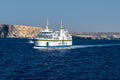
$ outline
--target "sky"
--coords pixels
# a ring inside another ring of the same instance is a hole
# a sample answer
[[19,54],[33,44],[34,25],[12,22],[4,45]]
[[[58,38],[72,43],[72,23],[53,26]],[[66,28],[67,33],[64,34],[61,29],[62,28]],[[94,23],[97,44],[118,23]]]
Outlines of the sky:
[[45,27],[46,25],[46,19],[48,19],[49,23],[49,28],[55,29],[59,29],[60,25],[60,21],[62,20],[64,28],[72,32],[120,32],[120,0],[0,0],[0,24],[10,24],[23,25],[34,26]]

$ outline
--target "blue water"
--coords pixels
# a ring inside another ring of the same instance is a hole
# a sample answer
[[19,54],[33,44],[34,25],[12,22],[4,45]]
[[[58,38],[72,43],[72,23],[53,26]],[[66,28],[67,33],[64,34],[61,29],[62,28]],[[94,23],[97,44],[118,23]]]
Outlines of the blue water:
[[77,45],[78,47],[72,49],[56,50],[38,50],[33,48],[33,44],[28,43],[28,40],[26,39],[0,39],[0,80],[120,80],[120,41],[118,40],[90,40],[78,39],[74,39],[74,41],[73,43],[75,47]]

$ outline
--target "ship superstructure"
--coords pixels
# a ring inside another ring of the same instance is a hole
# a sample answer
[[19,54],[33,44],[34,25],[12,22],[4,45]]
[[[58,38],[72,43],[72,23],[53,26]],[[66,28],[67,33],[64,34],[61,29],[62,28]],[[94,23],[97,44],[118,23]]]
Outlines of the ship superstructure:
[[71,46],[72,44],[72,37],[68,31],[64,29],[62,25],[62,20],[61,22],[61,26],[59,31],[51,30],[48,28],[48,20],[47,23],[45,30],[41,31],[36,37],[35,40],[35,46],[40,47],[50,47],[55,46],[53,47],[62,46]]

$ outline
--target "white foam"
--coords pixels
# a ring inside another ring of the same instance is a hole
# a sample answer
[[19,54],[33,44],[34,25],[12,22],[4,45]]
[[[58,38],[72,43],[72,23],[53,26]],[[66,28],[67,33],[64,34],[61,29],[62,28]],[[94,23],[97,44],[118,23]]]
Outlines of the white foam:
[[103,47],[107,46],[105,47],[110,46],[115,46],[120,45],[120,44],[97,44],[93,45],[75,45],[67,47],[33,47],[34,49],[47,50],[45,49],[50,50],[55,50],[68,49],[72,49],[83,48],[96,47]]
[[83,48],[94,47],[104,47],[111,46],[115,46],[120,45],[120,44],[97,44],[93,45],[74,45],[70,47],[73,49],[79,48]]
[[31,40],[30,39],[28,43],[33,43],[35,42]]
[[36,46],[32,48],[36,49],[40,49],[45,50],[43,49],[53,50],[60,49],[58,50],[65,49],[71,49],[71,47],[36,47]]

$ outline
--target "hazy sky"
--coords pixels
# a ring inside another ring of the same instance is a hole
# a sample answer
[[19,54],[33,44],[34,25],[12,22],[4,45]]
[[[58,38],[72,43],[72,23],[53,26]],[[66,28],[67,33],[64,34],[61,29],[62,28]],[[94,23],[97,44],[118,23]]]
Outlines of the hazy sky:
[[63,21],[63,26],[69,30],[73,32],[120,32],[120,0],[0,0],[0,23],[3,24],[12,24],[25,25],[40,26],[44,27],[46,24],[46,18],[50,19],[49,20],[49,27],[54,29],[58,29],[60,27],[60,23],[59,25],[61,18]]

